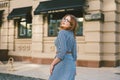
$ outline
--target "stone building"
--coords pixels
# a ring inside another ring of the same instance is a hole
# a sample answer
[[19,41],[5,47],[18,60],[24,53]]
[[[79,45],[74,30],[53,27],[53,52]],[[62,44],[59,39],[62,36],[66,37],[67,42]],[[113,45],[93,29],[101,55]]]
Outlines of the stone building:
[[16,60],[21,61],[28,61],[33,63],[46,64],[50,64],[54,57],[56,53],[56,50],[54,45],[54,41],[56,38],[58,31],[59,24],[62,17],[66,14],[71,14],[75,15],[78,21],[77,36],[76,38],[77,42],[77,49],[78,55],[77,64],[78,66],[95,67],[107,66],[112,67],[119,66],[120,64],[120,0],[0,0],[0,50],[8,50],[8,55],[11,56]]

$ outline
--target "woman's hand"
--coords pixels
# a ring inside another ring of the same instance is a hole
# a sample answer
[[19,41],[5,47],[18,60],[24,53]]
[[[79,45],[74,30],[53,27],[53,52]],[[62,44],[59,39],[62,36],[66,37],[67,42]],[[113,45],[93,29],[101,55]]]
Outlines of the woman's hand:
[[50,66],[50,74],[52,75],[53,70],[56,64],[58,64],[61,60],[60,59],[56,57],[53,61]]
[[54,68],[54,66],[52,65],[50,65],[50,74],[51,76]]

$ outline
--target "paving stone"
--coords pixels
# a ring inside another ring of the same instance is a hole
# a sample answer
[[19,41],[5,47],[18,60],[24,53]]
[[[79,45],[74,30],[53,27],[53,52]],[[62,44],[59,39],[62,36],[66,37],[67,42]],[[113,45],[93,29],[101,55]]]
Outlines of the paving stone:
[[[49,74],[50,76],[49,71],[50,65],[33,64],[27,62],[15,62],[14,65],[14,69],[16,70],[12,71],[8,71],[6,65],[4,64],[5,65],[0,65],[0,73],[10,74],[15,75],[27,77],[37,78],[40,79],[48,80]],[[77,72],[76,79],[74,80],[120,80],[120,67],[107,67],[95,68],[81,67],[77,67]],[[2,80],[1,78],[0,80]],[[18,80],[17,78],[16,80]]]

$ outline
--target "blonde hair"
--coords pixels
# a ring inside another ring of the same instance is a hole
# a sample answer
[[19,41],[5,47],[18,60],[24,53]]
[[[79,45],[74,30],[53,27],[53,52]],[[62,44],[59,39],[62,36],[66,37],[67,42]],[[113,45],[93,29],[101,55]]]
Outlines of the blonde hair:
[[[65,15],[62,19],[67,18],[65,17],[70,16],[71,20],[70,18],[70,24],[71,26],[65,30],[68,30],[73,31],[74,35],[75,38],[76,34],[76,29],[78,25],[77,21],[75,16],[70,14]],[[63,26],[60,26],[60,30],[63,29],[65,28]],[[60,25],[61,25],[61,21],[62,22],[61,20]]]

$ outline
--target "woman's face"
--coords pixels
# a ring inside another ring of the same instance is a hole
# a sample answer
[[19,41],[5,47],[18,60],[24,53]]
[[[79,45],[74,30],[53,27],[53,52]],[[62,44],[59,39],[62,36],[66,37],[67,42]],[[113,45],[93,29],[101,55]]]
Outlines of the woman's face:
[[61,26],[65,28],[69,28],[71,25],[70,26],[71,17],[70,16],[66,16],[66,17],[62,19],[61,24]]

